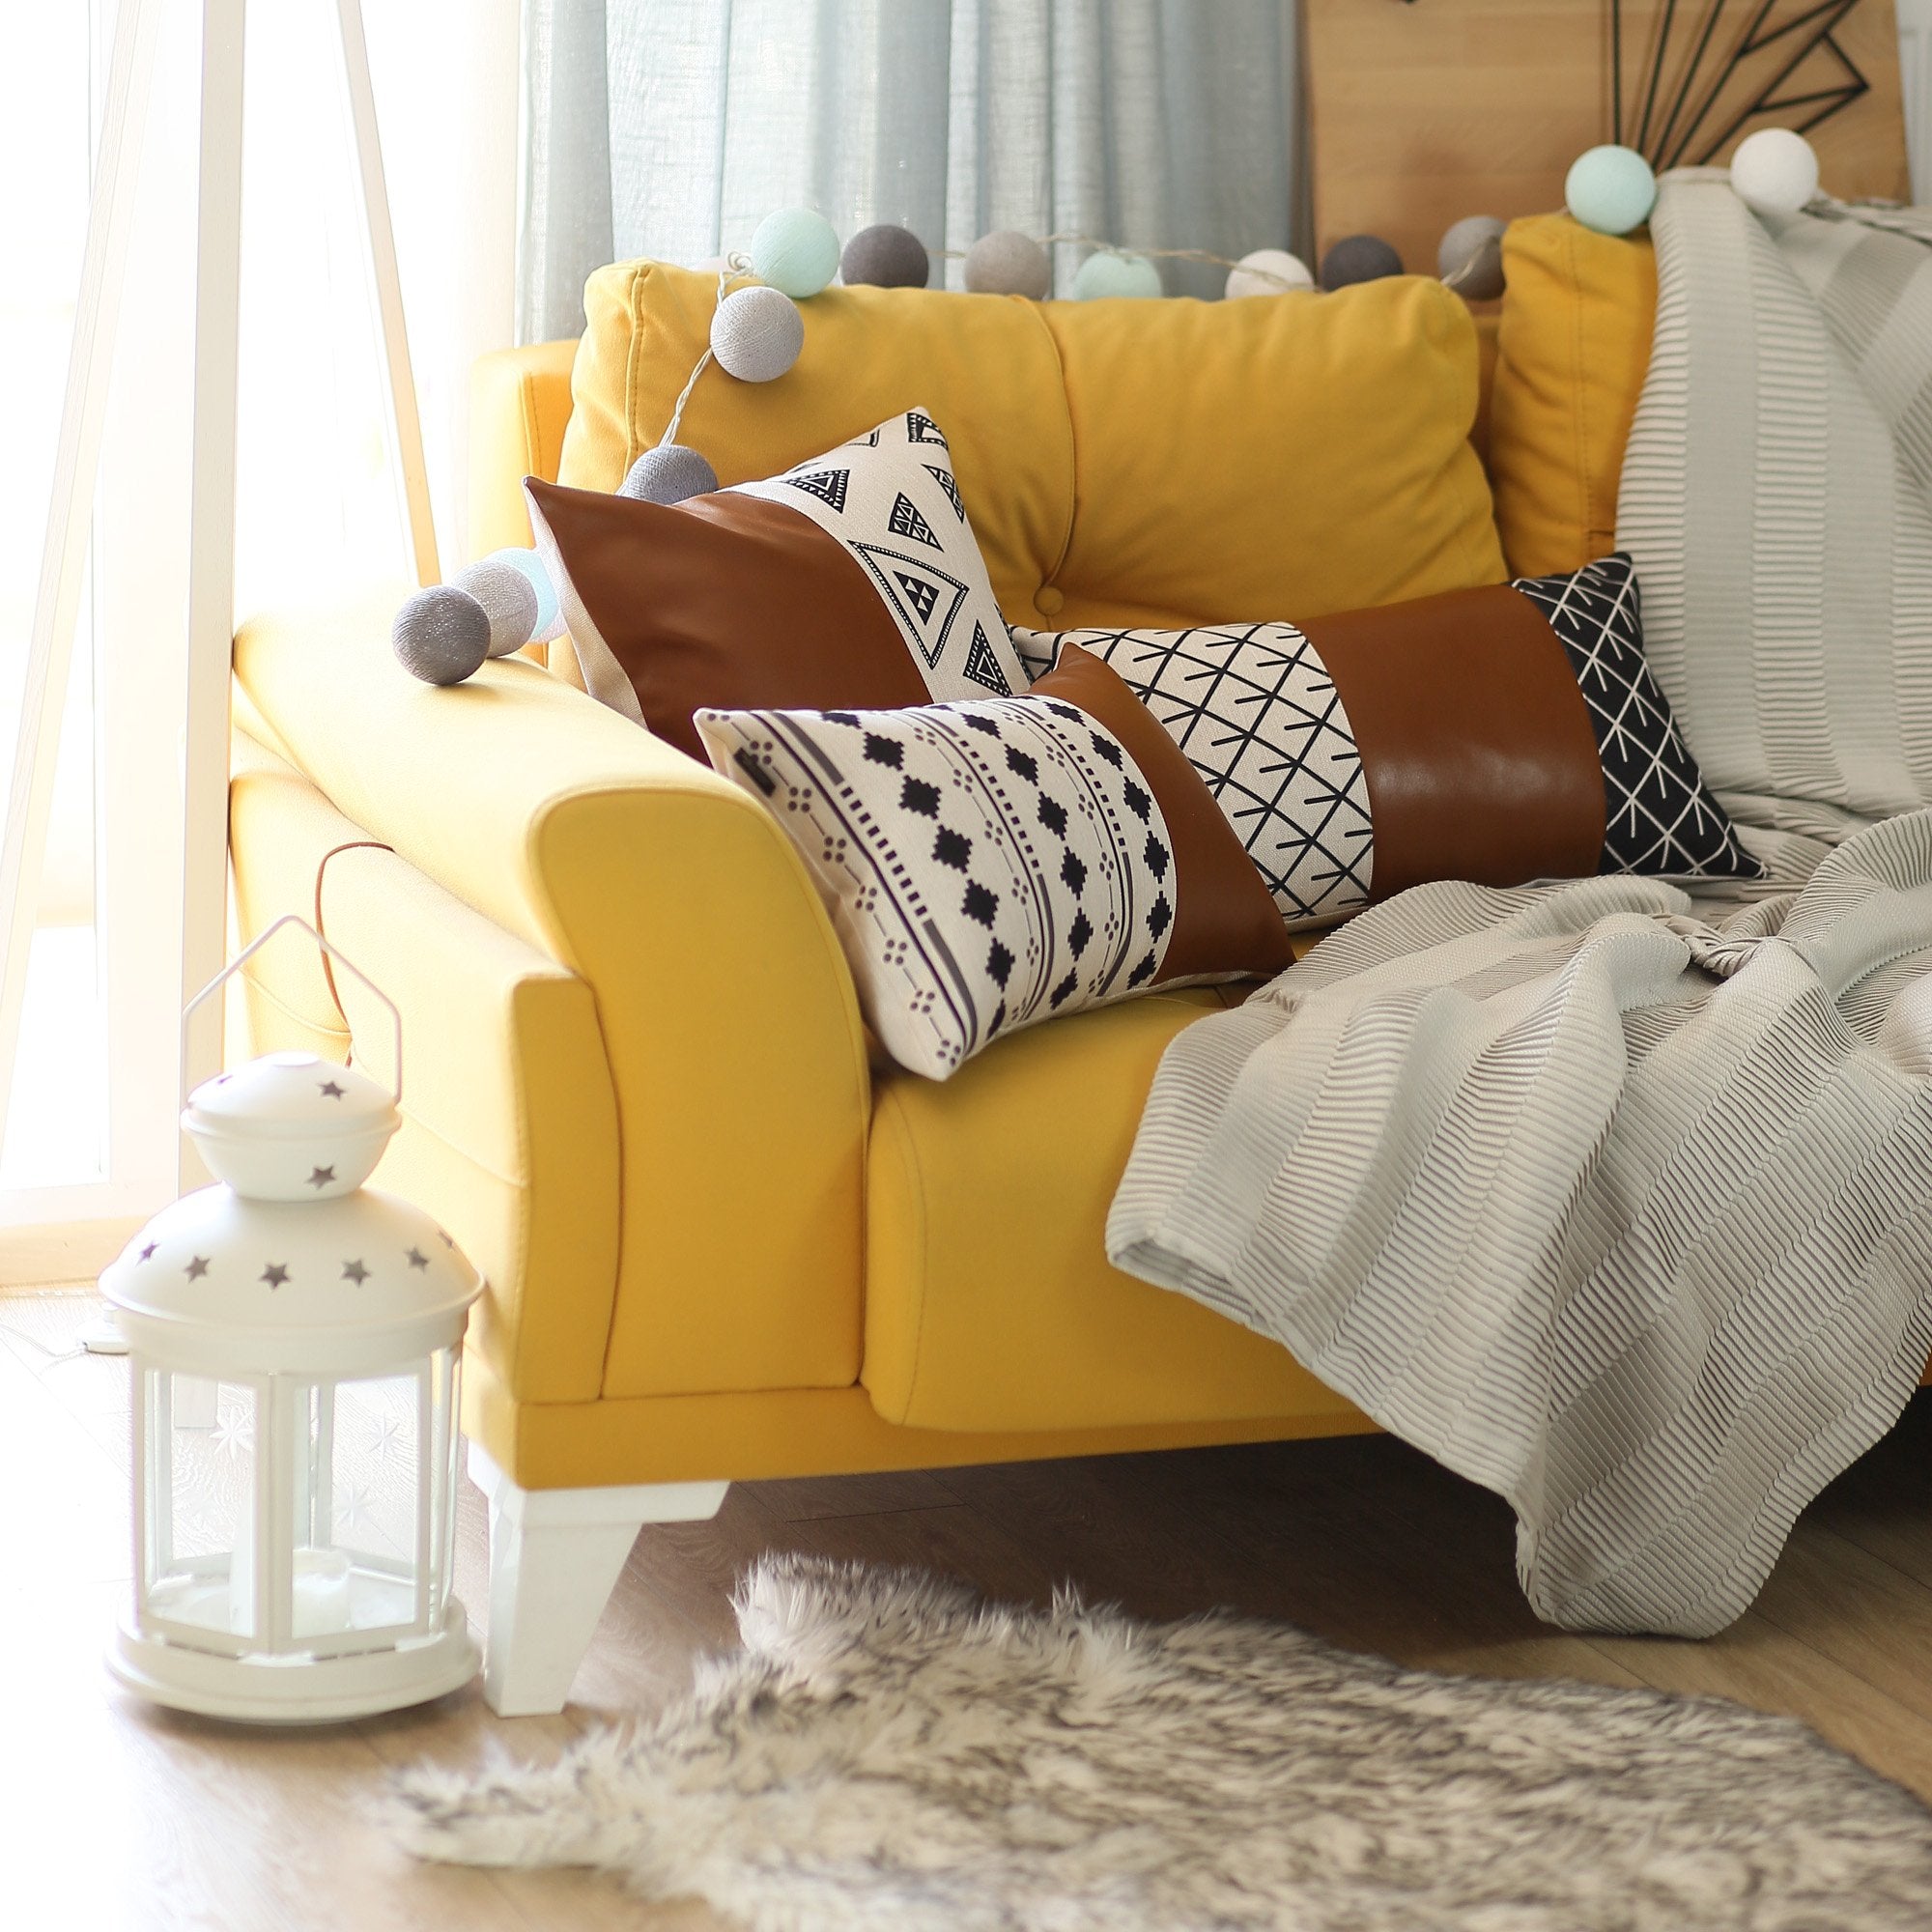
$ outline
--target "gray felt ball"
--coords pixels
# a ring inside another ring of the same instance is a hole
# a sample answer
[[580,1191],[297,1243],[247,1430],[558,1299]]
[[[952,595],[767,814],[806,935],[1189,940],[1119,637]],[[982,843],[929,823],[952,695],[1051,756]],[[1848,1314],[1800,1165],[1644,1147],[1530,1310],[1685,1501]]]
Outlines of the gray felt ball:
[[1505,284],[1501,248],[1506,223],[1491,215],[1471,215],[1456,221],[1444,234],[1438,246],[1437,269],[1439,276],[1470,301],[1496,299],[1503,295]]
[[1052,266],[1046,250],[1034,239],[1018,231],[995,231],[972,242],[964,258],[964,285],[968,292],[1020,295],[1034,300],[1044,300],[1051,289]]
[[686,445],[671,443],[649,447],[639,456],[619,487],[617,495],[667,506],[718,490],[720,481],[712,466],[699,452]]
[[899,224],[881,223],[858,231],[846,243],[840,259],[840,277],[846,285],[866,284],[883,287],[926,287],[930,276],[930,257],[924,245],[907,229]]
[[514,653],[529,642],[538,625],[540,602],[536,587],[526,573],[492,556],[468,566],[451,581],[454,588],[474,598],[491,623],[488,655],[494,659]]
[[1402,274],[1405,268],[1395,247],[1379,237],[1365,234],[1347,237],[1334,243],[1323,256],[1319,278],[1323,290],[1332,291],[1350,285]]
[[716,309],[709,333],[710,347],[718,362],[730,376],[745,382],[766,382],[782,376],[793,366],[804,344],[804,322],[797,305],[788,296],[770,286],[750,285],[727,295]]
[[491,639],[491,619],[477,598],[452,585],[436,585],[415,592],[399,610],[392,628],[392,646],[399,661],[412,675],[435,685],[452,685],[469,676],[487,660]]

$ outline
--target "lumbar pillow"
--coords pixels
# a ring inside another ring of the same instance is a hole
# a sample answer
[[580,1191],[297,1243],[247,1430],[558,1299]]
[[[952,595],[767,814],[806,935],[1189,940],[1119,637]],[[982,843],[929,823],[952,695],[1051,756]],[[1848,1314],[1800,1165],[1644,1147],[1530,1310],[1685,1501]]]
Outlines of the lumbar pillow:
[[1617,554],[1574,572],[1294,623],[1222,625],[1184,631],[1013,632],[1023,667],[1042,669],[1069,640],[1103,658],[1145,700],[1191,760],[1236,828],[1291,924],[1315,925],[1424,880],[1459,878],[1495,886],[1615,871],[1688,878],[1762,876],[1701,777],[1643,656],[1638,588],[1629,556]]
[[1176,982],[1273,974],[1291,962],[1286,927],[1249,860],[1186,758],[1107,665],[1075,646],[1026,696],[885,710],[700,711],[696,724],[715,767],[769,807],[814,874],[846,952],[868,1022],[892,1058],[912,1070],[941,1080],[1000,1035],[1048,1017]]
[[893,707],[1009,693],[1025,685],[955,482],[947,441],[926,412],[915,408],[780,476],[665,503],[569,489],[529,478],[525,483],[539,549],[550,566],[588,691],[696,756],[704,755],[692,718],[698,708]]

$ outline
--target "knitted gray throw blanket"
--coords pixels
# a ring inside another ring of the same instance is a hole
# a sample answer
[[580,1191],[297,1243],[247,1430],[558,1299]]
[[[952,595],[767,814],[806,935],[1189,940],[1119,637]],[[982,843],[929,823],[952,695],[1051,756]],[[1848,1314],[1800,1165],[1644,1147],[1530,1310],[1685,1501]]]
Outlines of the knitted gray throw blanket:
[[1780,888],[1751,904],[1699,900],[1662,882],[1610,877],[1502,893],[1455,883],[1418,888],[1360,916],[1239,1009],[1206,1017],[1175,1039],[1161,1065],[1107,1229],[1113,1262],[1270,1335],[1387,1428],[1514,1505],[1521,1583],[1538,1613],[1569,1628],[1711,1634],[1749,1606],[1803,1505],[1896,1421],[1932,1350],[1932,217],[1833,208],[1768,228],[1706,171],[1667,180],[1655,220],[1661,290],[1656,351],[1626,466],[1619,540],[1636,555],[1655,664],[1695,754]]

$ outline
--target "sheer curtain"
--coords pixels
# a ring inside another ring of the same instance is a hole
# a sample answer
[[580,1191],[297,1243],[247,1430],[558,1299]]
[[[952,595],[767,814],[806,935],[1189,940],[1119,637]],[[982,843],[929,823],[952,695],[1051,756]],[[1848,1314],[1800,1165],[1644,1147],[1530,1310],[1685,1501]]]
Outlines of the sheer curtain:
[[[902,222],[931,247],[961,249],[988,230],[1074,231],[1135,246],[1202,248],[1232,257],[1260,246],[1293,246],[1305,229],[1293,0],[526,0],[524,197],[519,268],[519,334],[526,342],[579,331],[583,280],[600,264],[641,254],[692,263],[746,243],[764,213],[799,202],[818,208],[844,236],[875,221]],[[1171,293],[1216,294],[1226,271],[1170,261],[1162,269]],[[1065,292],[1082,251],[1056,250],[1060,289]],[[957,260],[944,263],[948,282],[959,285]]]

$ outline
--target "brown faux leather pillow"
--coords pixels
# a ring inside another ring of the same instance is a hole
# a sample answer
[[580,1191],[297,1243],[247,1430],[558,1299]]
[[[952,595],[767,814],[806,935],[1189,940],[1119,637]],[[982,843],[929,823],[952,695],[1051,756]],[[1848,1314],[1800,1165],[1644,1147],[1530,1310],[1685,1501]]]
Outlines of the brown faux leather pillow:
[[1699,771],[1643,656],[1638,586],[1629,557],[1619,553],[1575,571],[1293,623],[1223,624],[1182,631],[1013,632],[1023,666],[1043,668],[1069,642],[1105,658],[1188,756],[1234,825],[1291,925],[1312,926],[1422,882],[1456,879],[1495,886],[1612,872],[1689,878],[1762,876]]
[[1289,935],[1259,873],[1186,756],[1106,664],[1073,646],[1027,696],[885,710],[701,711],[696,722],[715,768],[766,803],[816,879],[848,957],[867,1017],[888,1053],[911,1070],[941,1080],[1003,1032],[1176,981],[1273,975],[1291,963]]
[[1025,684],[959,496],[946,440],[925,412],[915,409],[784,474],[665,505],[525,480],[537,543],[550,568],[588,691],[699,759],[705,755],[691,719],[697,709],[885,707],[1009,694]]

